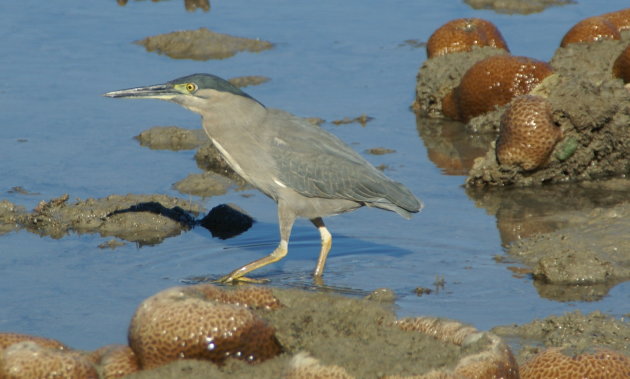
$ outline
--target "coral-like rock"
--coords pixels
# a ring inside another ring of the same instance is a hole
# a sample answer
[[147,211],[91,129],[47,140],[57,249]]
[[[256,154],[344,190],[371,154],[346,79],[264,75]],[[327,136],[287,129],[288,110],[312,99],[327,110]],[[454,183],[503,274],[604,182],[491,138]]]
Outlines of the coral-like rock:
[[619,40],[621,37],[619,30],[616,25],[612,22],[610,17],[598,16],[587,18],[577,23],[566,33],[561,42],[561,47],[565,47],[569,44],[583,42],[591,42],[606,39],[610,39]]
[[454,119],[467,122],[472,118],[492,110],[499,106],[509,103],[514,97],[528,93],[545,78],[552,73],[552,68],[548,63],[525,57],[506,55],[496,55],[484,59],[473,65],[464,75],[460,83],[443,101],[443,111],[445,115]]
[[525,170],[533,170],[544,164],[562,135],[560,128],[553,122],[551,105],[548,100],[540,96],[524,95],[513,100],[502,116],[501,121],[499,135],[496,145],[496,153],[498,162],[502,165],[511,165],[518,166]]
[[630,45],[625,48],[615,61],[613,65],[612,71],[614,76],[622,79],[626,83],[630,82]]
[[279,300],[275,297],[270,289],[252,286],[240,287],[233,290],[225,290],[216,286],[208,284],[198,284],[198,285],[187,287],[183,287],[183,290],[191,294],[201,294],[208,299],[230,304],[238,305],[251,308],[278,309],[281,305]]
[[477,18],[460,18],[448,22],[436,30],[430,37],[427,43],[427,56],[430,58],[451,53],[471,50],[473,46],[488,46],[510,51],[500,32],[495,25],[488,21]]
[[140,370],[139,364],[136,356],[132,349],[126,345],[106,345],[89,354],[89,358],[95,363],[101,365],[101,375],[103,379],[110,379],[121,378],[136,372]]
[[30,341],[35,343],[42,347],[53,348],[61,350],[68,350],[69,348],[60,342],[56,340],[47,338],[16,333],[4,332],[0,334],[0,350],[4,349],[14,344],[19,342]]
[[[259,302],[264,306],[269,305],[269,299],[253,290],[242,291],[242,298],[236,295],[221,295],[216,287],[205,284],[188,287],[175,287],[161,292],[145,300],[138,308],[132,319],[129,331],[129,344],[136,354],[143,369],[153,368],[181,358],[206,359],[221,365],[229,356],[252,363],[263,361],[280,353],[282,349],[275,337],[275,331],[245,306],[236,304]],[[232,304],[215,300],[225,297],[233,299]]]
[[601,379],[620,379],[630,377],[630,358],[614,351],[604,350],[591,354],[582,354],[575,357],[570,357],[561,353],[560,349],[556,348],[551,348],[540,353],[520,367],[521,379],[565,379],[578,378]]
[[[441,319],[433,317],[418,317],[399,320],[396,323],[401,329],[423,333],[445,342],[461,346],[472,345],[480,341],[486,341],[487,347],[482,351],[465,357],[451,370],[434,370],[426,374],[407,377],[415,379],[433,379],[480,378],[495,378],[514,379],[519,378],[519,369],[512,353],[507,345],[497,336],[491,333],[480,332],[473,327],[454,321]],[[398,376],[387,376],[386,379],[402,378]]]
[[7,379],[30,379],[53,378],[76,379],[99,379],[96,369],[89,360],[82,353],[65,351],[54,347],[44,347],[33,341],[27,340],[13,344],[5,349],[0,354],[0,378]]

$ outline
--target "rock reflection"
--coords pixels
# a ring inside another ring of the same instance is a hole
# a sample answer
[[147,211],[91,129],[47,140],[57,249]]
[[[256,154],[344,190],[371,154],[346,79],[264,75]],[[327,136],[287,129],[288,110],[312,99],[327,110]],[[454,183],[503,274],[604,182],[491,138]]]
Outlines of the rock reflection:
[[630,182],[625,179],[612,179],[607,181],[595,182],[570,183],[534,188],[488,188],[484,189],[466,188],[467,195],[474,201],[477,207],[486,209],[487,213],[497,217],[497,226],[500,233],[503,246],[507,246],[516,241],[534,236],[541,233],[548,233],[573,225],[579,225],[588,220],[590,212],[597,208],[610,208],[627,200],[630,187]]
[[540,280],[534,280],[533,284],[540,297],[552,300],[564,302],[581,301],[591,302],[601,300],[608,294],[609,290],[617,284],[617,282],[591,285],[571,285],[547,283]]
[[627,201],[630,190],[630,181],[626,179],[613,179],[608,181],[572,183],[534,188],[500,188],[483,190],[467,188],[467,194],[477,205],[496,217],[501,240],[508,254],[517,258],[531,269],[534,285],[541,297],[559,301],[596,301],[603,297],[617,284],[630,279],[630,242],[627,238],[627,231],[630,226],[630,205]]
[[[186,11],[193,12],[199,9],[203,10],[204,12],[208,12],[211,7],[210,0],[184,0],[184,4]],[[117,4],[121,6],[125,6],[128,2],[128,0],[117,0]],[[158,2],[161,0],[151,0],[151,2]],[[136,2],[141,0],[135,0]]]
[[490,143],[496,139],[495,133],[475,134],[468,133],[461,122],[454,121],[443,119],[430,118],[416,115],[416,120],[417,130],[427,149],[429,159],[447,175],[467,175],[476,158],[485,155],[489,148]]

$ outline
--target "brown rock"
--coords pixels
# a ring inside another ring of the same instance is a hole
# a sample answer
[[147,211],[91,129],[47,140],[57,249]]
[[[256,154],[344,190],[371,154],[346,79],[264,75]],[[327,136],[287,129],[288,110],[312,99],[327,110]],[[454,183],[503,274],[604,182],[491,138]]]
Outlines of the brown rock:
[[432,34],[427,43],[427,56],[430,58],[451,53],[471,50],[473,46],[489,46],[510,51],[500,32],[495,25],[488,21],[477,18],[460,18],[448,22],[439,28]]
[[622,53],[618,56],[613,65],[612,71],[614,76],[622,79],[626,83],[630,82],[630,45],[624,49]]
[[552,68],[548,63],[525,57],[506,55],[496,55],[484,59],[473,65],[464,75],[459,85],[444,100],[443,112],[451,118],[467,122],[474,117],[495,109],[495,107],[507,104],[516,96],[528,93],[546,77],[552,73]]
[[607,13],[601,16],[605,18],[617,28],[617,30],[621,31],[625,30],[630,29],[630,8],[626,8],[618,11]]
[[611,17],[595,16],[582,20],[575,25],[566,33],[561,42],[561,47],[565,47],[572,43],[600,41],[598,40],[609,39],[619,40],[621,37],[619,30],[613,22],[611,22]]

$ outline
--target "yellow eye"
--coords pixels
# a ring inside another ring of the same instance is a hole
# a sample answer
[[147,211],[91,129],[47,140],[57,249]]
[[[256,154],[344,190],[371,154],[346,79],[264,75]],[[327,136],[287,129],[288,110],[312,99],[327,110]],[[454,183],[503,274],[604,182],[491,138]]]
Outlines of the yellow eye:
[[197,85],[193,83],[187,83],[186,86],[186,90],[191,93],[197,90]]

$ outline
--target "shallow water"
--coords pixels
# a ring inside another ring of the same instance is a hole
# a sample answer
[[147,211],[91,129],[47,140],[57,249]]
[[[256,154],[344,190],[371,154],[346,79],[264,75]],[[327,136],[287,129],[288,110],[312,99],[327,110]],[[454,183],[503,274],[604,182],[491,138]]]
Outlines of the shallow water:
[[[416,127],[415,115],[410,112],[417,70],[426,57],[423,48],[414,48],[407,40],[425,41],[436,28],[452,18],[474,16],[492,20],[500,29],[514,54],[549,60],[566,30],[582,18],[626,7],[625,1],[585,1],[531,15],[500,15],[490,11],[475,11],[462,2],[424,1],[358,2],[271,1],[267,2],[215,1],[210,12],[186,12],[182,1],[131,1],[124,7],[113,1],[85,2],[62,0],[51,2],[4,2],[0,7],[2,46],[0,97],[0,197],[31,209],[39,202],[67,193],[73,198],[103,197],[110,194],[159,193],[182,197],[170,185],[197,171],[192,151],[153,151],[142,147],[131,137],[156,124],[199,128],[199,117],[177,106],[157,101],[116,101],[99,96],[111,90],[158,83],[195,72],[209,72],[225,77],[260,75],[272,78],[269,83],[244,89],[269,107],[281,108],[301,116],[317,116],[329,121],[366,114],[375,118],[366,125],[322,125],[361,152],[377,146],[396,150],[394,154],[364,156],[376,165],[387,165],[387,175],[404,183],[427,204],[425,210],[409,222],[391,213],[367,209],[326,220],[335,240],[325,273],[325,285],[343,292],[362,294],[384,286],[396,291],[399,316],[427,314],[455,318],[484,329],[495,325],[527,322],[531,319],[578,309],[587,312],[597,309],[615,316],[628,312],[630,284],[617,285],[600,302],[559,302],[541,298],[528,277],[514,277],[506,264],[493,259],[504,254],[496,217],[468,197],[462,186],[464,179],[433,163]],[[201,227],[155,246],[126,245],[113,250],[96,247],[108,239],[95,235],[71,235],[57,240],[21,231],[0,236],[0,330],[26,333],[56,338],[76,348],[92,349],[108,343],[125,343],[128,321],[141,300],[160,290],[194,276],[219,275],[270,252],[278,239],[275,203],[253,190],[204,199],[189,197],[209,209],[221,203],[235,202],[258,220],[247,233],[229,240],[214,239]],[[237,36],[263,39],[275,43],[274,49],[255,54],[245,53],[220,61],[176,60],[144,50],[131,42],[156,34],[201,27]],[[256,274],[272,278],[274,285],[308,287],[319,249],[319,233],[304,220],[294,227],[288,258]],[[434,281],[444,278],[444,287],[420,298],[412,292],[417,287],[434,288]],[[14,186],[23,186],[34,195],[8,192]],[[528,213],[516,208],[514,217],[527,217]]]

